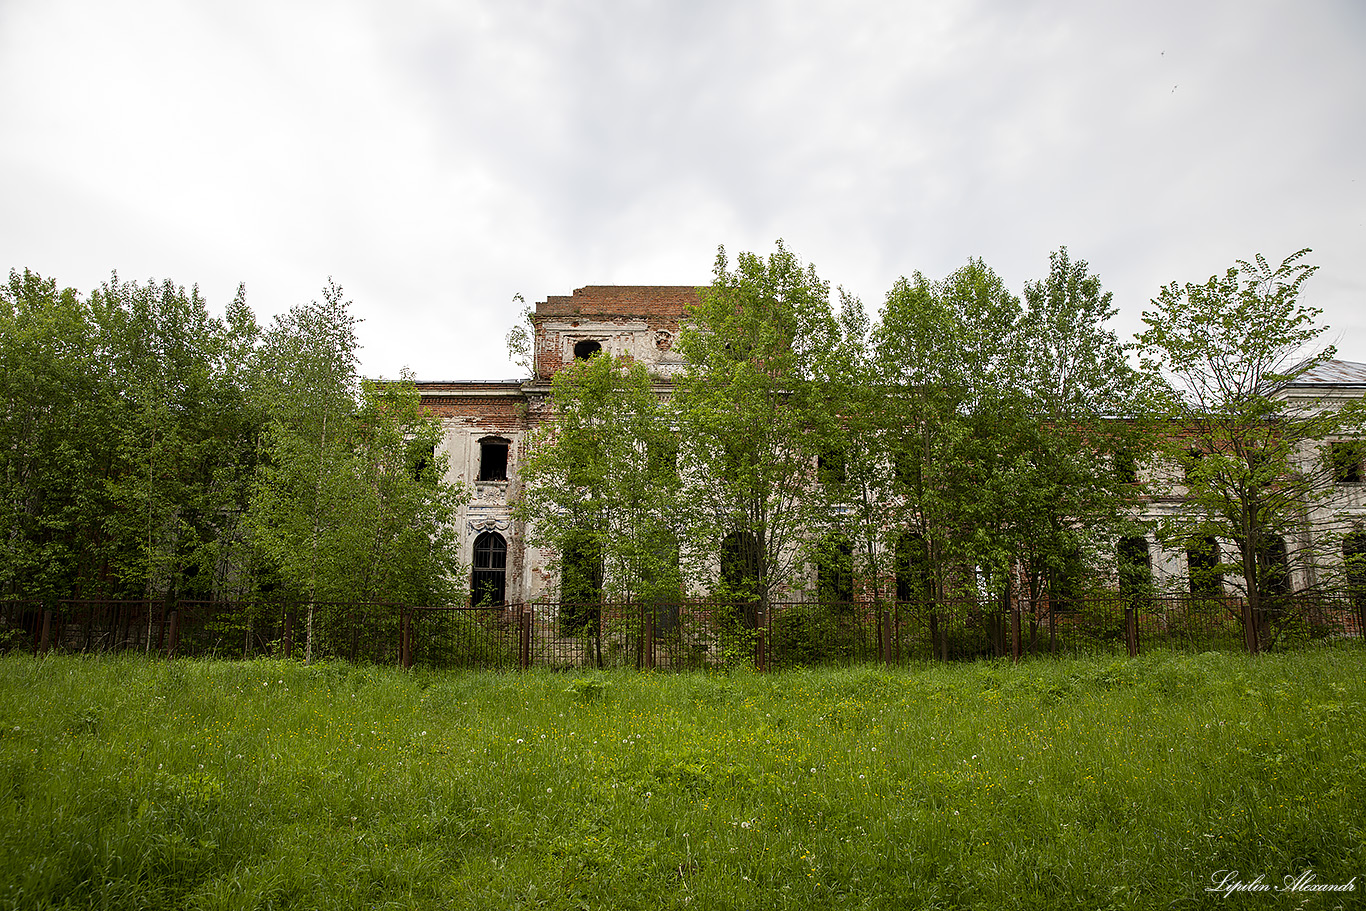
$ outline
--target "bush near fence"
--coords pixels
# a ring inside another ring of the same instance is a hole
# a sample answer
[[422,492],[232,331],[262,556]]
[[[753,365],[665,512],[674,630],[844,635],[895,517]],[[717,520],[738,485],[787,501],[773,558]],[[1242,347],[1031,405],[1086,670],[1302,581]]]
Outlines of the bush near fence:
[[[749,606],[715,602],[563,604],[548,602],[491,607],[398,605],[386,603],[314,602],[312,657],[439,668],[616,667],[687,669],[756,666],[760,669],[1037,655],[1133,654],[1142,649],[1200,651],[1290,647],[1364,638],[1366,629],[1363,600],[1313,594],[1279,599],[1256,620],[1257,643],[1247,636],[1247,604],[1240,598],[1142,597],[1105,596],[1071,600],[1065,605],[968,599],[937,602],[777,602],[757,616]],[[307,645],[308,603],[253,602],[68,600],[52,602],[0,600],[0,650],[84,652],[143,651],[171,655],[231,658],[303,656]]]

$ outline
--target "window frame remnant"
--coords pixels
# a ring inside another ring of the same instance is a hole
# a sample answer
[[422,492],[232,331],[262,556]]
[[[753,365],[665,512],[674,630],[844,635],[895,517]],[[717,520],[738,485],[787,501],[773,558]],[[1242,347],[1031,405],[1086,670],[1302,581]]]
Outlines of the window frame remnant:
[[1191,537],[1186,544],[1188,586],[1190,594],[1197,598],[1217,598],[1224,594],[1222,573],[1215,568],[1220,564],[1221,550],[1216,538],[1211,535],[1197,535]]
[[506,604],[506,581],[507,541],[499,532],[486,531],[475,537],[473,549],[470,602],[474,606],[501,606]]
[[491,436],[479,440],[480,452],[478,481],[508,481],[510,441],[504,438]]

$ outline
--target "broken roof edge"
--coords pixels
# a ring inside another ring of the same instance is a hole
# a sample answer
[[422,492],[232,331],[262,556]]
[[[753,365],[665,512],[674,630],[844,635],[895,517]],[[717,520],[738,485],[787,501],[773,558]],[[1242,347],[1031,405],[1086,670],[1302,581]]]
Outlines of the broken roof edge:
[[1328,359],[1320,362],[1285,384],[1284,388],[1306,387],[1317,388],[1328,386],[1366,386],[1366,363],[1355,362],[1337,359]]
[[547,295],[546,299],[537,303],[534,312],[536,317],[573,315],[580,316],[591,315],[637,317],[646,315],[647,310],[658,310],[662,306],[678,317],[683,316],[686,308],[697,303],[699,289],[706,286],[692,285],[587,285],[576,289],[569,295]]

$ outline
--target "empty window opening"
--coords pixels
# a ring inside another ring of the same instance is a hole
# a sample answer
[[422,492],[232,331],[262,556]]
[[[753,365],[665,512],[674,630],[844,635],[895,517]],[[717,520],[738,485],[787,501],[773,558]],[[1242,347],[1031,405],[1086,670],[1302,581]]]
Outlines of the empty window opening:
[[721,543],[720,554],[720,569],[721,595],[723,599],[733,601],[741,608],[745,622],[752,628],[758,620],[757,604],[762,590],[763,578],[760,549],[756,537],[748,531],[734,531],[726,536]]
[[853,548],[848,538],[842,535],[830,535],[823,542],[817,557],[817,584],[819,601],[826,603],[833,603],[841,607],[847,607],[854,599]]
[[1187,484],[1198,477],[1200,464],[1204,455],[1203,451],[1192,448],[1187,451],[1187,456],[1183,463],[1183,479]]
[[1129,536],[1121,539],[1118,544],[1119,591],[1126,599],[1151,594],[1153,589],[1150,552],[1147,538],[1140,536]]
[[823,484],[836,485],[845,483],[847,479],[846,454],[843,449],[833,448],[825,451],[818,456],[817,463],[817,471],[818,477]]
[[1137,461],[1133,450],[1121,449],[1114,454],[1114,465],[1116,478],[1119,482],[1129,484],[1135,483],[1138,479],[1137,468]]
[[506,540],[496,532],[484,532],[475,539],[473,558],[473,571],[471,589],[471,603],[478,606],[504,605],[505,601],[506,559]]
[[1258,555],[1258,569],[1261,580],[1260,587],[1263,595],[1271,597],[1284,597],[1291,593],[1291,576],[1286,539],[1279,535],[1264,535],[1262,539],[1263,545]]
[[930,563],[924,538],[920,535],[906,531],[896,539],[895,572],[896,595],[898,602],[914,602],[928,604],[932,602],[934,586]]
[[1353,605],[1359,611],[1366,610],[1366,532],[1358,530],[1345,535],[1342,548],[1347,589]]
[[907,450],[899,449],[892,454],[892,467],[894,480],[905,487],[910,487],[914,486],[917,474],[915,461]]
[[414,480],[421,482],[429,479],[434,465],[435,457],[435,445],[413,445],[413,459],[411,473]]
[[1363,475],[1362,470],[1362,443],[1355,441],[1349,442],[1335,442],[1331,444],[1331,459],[1335,480],[1338,484],[1361,483]]
[[1219,545],[1213,536],[1196,536],[1187,541],[1187,559],[1189,587],[1191,596],[1208,598],[1217,597],[1223,593],[1222,575],[1217,569],[1219,562]]
[[593,632],[599,625],[604,569],[601,545],[595,532],[591,527],[581,527],[572,531],[565,542],[561,568],[561,599],[560,618],[562,634],[577,635]]
[[575,359],[586,360],[602,351],[602,346],[600,342],[595,340],[584,340],[576,343],[573,350]]
[[480,466],[478,479],[482,481],[507,481],[508,452],[509,444],[507,440],[492,438],[480,440]]

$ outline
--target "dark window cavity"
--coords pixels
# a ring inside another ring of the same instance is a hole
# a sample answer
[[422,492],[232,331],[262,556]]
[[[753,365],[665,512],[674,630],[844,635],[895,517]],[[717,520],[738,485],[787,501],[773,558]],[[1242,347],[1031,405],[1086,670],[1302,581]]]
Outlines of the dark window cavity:
[[1262,594],[1275,597],[1289,596],[1291,589],[1291,575],[1285,538],[1279,535],[1264,535],[1258,558]]
[[721,543],[720,557],[721,594],[724,599],[735,601],[747,625],[754,626],[758,618],[757,607],[762,585],[761,555],[756,536],[746,531],[734,531],[726,536]]
[[586,360],[602,351],[602,346],[599,341],[591,340],[584,340],[576,343],[573,350],[575,359]]
[[1152,594],[1152,580],[1151,561],[1148,540],[1142,536],[1129,536],[1121,539],[1118,544],[1118,566],[1120,594],[1127,599]]
[[506,559],[506,540],[496,532],[484,532],[475,539],[473,558],[473,572],[471,590],[471,604],[487,606],[503,605],[505,601]]
[[1203,458],[1204,453],[1197,449],[1192,448],[1188,450],[1186,458],[1183,464],[1183,480],[1188,483],[1190,482],[1197,472],[1200,463]]
[[1132,450],[1122,449],[1115,453],[1114,460],[1115,474],[1118,481],[1122,483],[1131,484],[1137,482],[1137,460]]
[[1345,570],[1345,575],[1348,593],[1355,608],[1359,611],[1366,611],[1366,532],[1356,530],[1345,536],[1342,547]]
[[817,556],[817,577],[818,597],[821,602],[846,605],[854,600],[853,549],[849,539],[842,535],[830,535],[823,542]]
[[412,461],[411,472],[413,479],[419,482],[435,479],[428,477],[433,474],[432,469],[435,458],[435,445],[415,444],[411,447],[410,454]]
[[1357,441],[1335,442],[1331,444],[1331,461],[1336,483],[1341,484],[1361,483],[1363,475],[1362,470],[1362,443]]
[[565,542],[561,570],[561,601],[560,619],[562,632],[567,635],[577,635],[591,632],[598,627],[604,566],[599,540],[591,527],[582,527],[573,531]]
[[896,596],[899,602],[931,603],[933,595],[933,576],[930,570],[930,563],[924,539],[921,535],[906,532],[897,537],[894,566],[895,572]]
[[847,480],[846,455],[845,449],[831,448],[821,453],[817,460],[817,472],[819,480],[824,484],[833,485],[843,484]]
[[507,481],[507,473],[509,444],[507,440],[495,438],[489,438],[480,441],[480,466],[478,480],[483,481]]
[[1223,590],[1222,574],[1217,569],[1219,562],[1219,549],[1216,539],[1212,536],[1197,536],[1187,540],[1187,556],[1189,587],[1191,596],[1210,598],[1221,596]]

